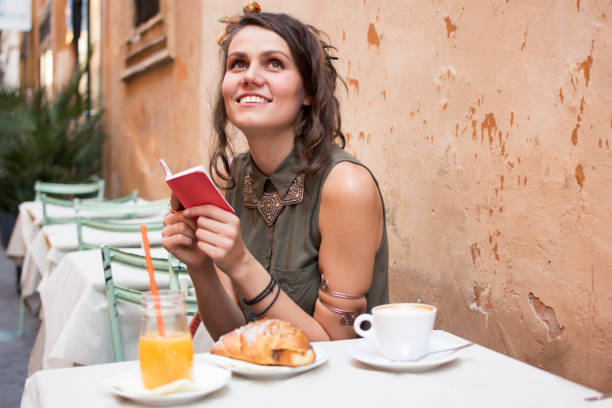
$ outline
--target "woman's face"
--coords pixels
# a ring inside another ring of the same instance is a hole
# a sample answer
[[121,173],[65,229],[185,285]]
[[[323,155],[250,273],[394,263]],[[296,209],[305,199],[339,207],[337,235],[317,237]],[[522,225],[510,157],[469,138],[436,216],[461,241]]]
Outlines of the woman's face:
[[300,107],[310,104],[310,98],[305,97],[303,82],[288,45],[278,34],[258,26],[246,26],[236,33],[229,46],[226,70],[222,85],[222,91],[228,116],[231,122],[245,133],[266,131],[289,132],[293,135],[293,129]]

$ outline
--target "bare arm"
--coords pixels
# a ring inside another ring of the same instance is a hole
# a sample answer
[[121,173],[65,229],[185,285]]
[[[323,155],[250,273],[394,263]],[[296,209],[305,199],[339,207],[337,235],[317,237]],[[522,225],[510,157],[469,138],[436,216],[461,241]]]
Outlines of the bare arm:
[[229,277],[222,272],[215,269],[211,261],[210,265],[203,269],[199,270],[189,269],[196,294],[198,308],[201,317],[212,338],[216,340],[222,335],[232,330],[237,327],[246,323],[241,310],[238,306],[238,300]]
[[315,307],[314,317],[324,326],[331,339],[354,338],[355,333],[351,324],[344,324],[340,322],[342,316],[333,312],[325,305],[350,312],[363,313],[366,308],[365,296],[371,285],[376,252],[380,245],[383,232],[383,221],[382,202],[376,185],[369,171],[362,166],[349,162],[341,162],[332,169],[323,187],[319,221],[322,240],[319,256],[319,268],[329,284],[329,292],[337,292],[351,296],[354,299],[347,299],[327,294],[321,291]]
[[215,340],[221,335],[244,323],[244,318],[237,304],[237,297],[228,277],[215,269],[214,264],[207,255],[197,248],[195,234],[196,226],[192,218],[183,216],[183,211],[177,211],[180,205],[173,197],[172,204],[173,212],[164,219],[164,228],[162,232],[162,245],[184,263],[185,263],[195,288],[199,311],[208,331]]

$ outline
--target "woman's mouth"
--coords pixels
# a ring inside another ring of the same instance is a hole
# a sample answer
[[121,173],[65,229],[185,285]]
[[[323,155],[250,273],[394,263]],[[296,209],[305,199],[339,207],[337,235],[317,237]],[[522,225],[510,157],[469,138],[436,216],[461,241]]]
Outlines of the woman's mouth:
[[260,96],[252,95],[248,95],[246,96],[241,97],[238,99],[238,103],[267,103],[270,101]]

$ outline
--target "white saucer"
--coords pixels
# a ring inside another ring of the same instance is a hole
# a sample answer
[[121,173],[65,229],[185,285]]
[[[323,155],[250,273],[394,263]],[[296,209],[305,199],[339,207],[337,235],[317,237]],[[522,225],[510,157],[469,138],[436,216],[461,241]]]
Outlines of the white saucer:
[[102,384],[113,394],[147,405],[156,406],[173,406],[197,400],[208,394],[220,389],[228,383],[231,377],[231,371],[209,364],[194,364],[193,371],[194,381],[192,383],[182,379],[168,385],[171,390],[180,386],[182,382],[187,383],[187,391],[167,393],[163,394],[150,390],[145,389],[141,381],[140,369],[133,370],[119,374],[107,380],[102,380]]
[[306,371],[311,370],[321,365],[327,361],[327,356],[314,346],[313,347],[316,354],[316,358],[314,362],[310,364],[296,367],[259,365],[227,357],[207,353],[203,354],[206,359],[220,366],[233,371],[236,374],[245,377],[257,379],[277,379],[290,377]]
[[[373,367],[394,371],[401,371],[420,372],[429,370],[450,362],[458,358],[460,352],[456,351],[442,352],[428,356],[422,359],[415,361],[393,361],[381,356],[378,351],[373,341],[368,339],[361,339],[353,345],[350,351],[351,357],[358,361]],[[439,339],[431,338],[428,347],[427,352],[446,349],[459,346],[459,344]]]

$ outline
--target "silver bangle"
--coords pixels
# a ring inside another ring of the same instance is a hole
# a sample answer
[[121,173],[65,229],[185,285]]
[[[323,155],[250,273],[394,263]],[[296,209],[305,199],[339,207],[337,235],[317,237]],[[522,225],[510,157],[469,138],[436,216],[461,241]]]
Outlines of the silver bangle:
[[343,315],[340,319],[340,324],[344,326],[352,325],[359,314],[358,312],[352,312],[339,309],[329,305],[324,302],[319,298],[320,303],[329,310],[337,314]]
[[355,296],[342,293],[338,292],[330,291],[328,281],[323,277],[325,276],[321,275],[321,280],[320,289],[322,292],[327,294],[331,296],[346,299],[359,299],[364,296]]

